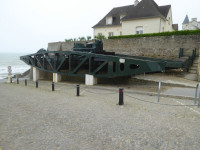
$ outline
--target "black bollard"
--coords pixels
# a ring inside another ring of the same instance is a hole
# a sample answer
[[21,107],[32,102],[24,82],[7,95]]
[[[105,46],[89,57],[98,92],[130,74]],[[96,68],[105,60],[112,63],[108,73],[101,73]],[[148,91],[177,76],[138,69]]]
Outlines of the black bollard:
[[80,86],[78,84],[77,86],[77,96],[79,96],[80,90]]
[[38,88],[38,80],[36,80],[36,88]]
[[123,98],[123,88],[119,88],[119,105],[124,105]]
[[52,91],[54,91],[54,82],[52,82]]
[[17,84],[19,84],[19,78],[17,78]]
[[27,86],[27,79],[25,79],[25,86]]
[[12,78],[11,76],[10,81],[12,84]]

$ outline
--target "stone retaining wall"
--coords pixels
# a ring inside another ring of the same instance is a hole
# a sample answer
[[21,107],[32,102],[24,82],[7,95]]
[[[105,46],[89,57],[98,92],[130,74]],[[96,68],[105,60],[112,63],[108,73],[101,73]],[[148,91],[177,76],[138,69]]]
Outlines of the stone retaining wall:
[[[151,37],[132,38],[122,39],[109,39],[103,40],[104,48],[104,50],[118,53],[119,54],[123,54],[141,56],[171,58],[178,57],[180,48],[184,48],[186,50],[191,50],[195,48],[199,49],[200,47],[199,45],[200,41],[200,35],[185,35],[183,36],[171,36]],[[57,42],[55,43],[49,43],[48,46],[48,50],[51,51],[59,51],[57,50],[66,51],[70,50],[73,48],[74,42]],[[84,42],[78,42],[81,43],[86,43]]]
[[[70,42],[60,42],[48,43],[48,51],[69,51],[74,47],[74,43],[76,42],[72,42],[68,41]],[[86,42],[85,41],[81,42],[83,41],[77,41],[77,43],[81,43],[85,44]]]

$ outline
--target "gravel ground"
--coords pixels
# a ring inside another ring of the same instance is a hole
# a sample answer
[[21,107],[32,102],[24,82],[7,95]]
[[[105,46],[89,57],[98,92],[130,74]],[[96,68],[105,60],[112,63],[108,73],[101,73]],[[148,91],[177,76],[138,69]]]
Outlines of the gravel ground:
[[98,149],[141,150],[146,149],[152,150],[156,149],[165,150],[173,149],[188,150],[199,150],[200,146],[200,108],[193,106],[193,101],[167,98],[161,98],[161,102],[157,104],[157,97],[145,95],[134,94],[134,92],[125,88],[124,95],[124,106],[117,105],[118,101],[118,88],[114,87],[109,87],[95,86],[93,87],[81,85],[81,93],[80,98],[76,96],[75,84],[60,83],[55,85],[55,91],[51,92],[51,82],[40,81],[38,90],[33,82],[28,82],[27,88],[21,82],[18,86],[15,82],[11,84],[0,83],[0,149],[5,150],[50,150],[87,149],[91,150]]

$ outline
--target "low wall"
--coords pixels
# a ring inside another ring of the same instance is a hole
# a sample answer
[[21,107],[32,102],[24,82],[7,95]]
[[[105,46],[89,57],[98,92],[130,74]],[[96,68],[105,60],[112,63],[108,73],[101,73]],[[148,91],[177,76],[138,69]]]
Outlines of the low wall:
[[[48,49],[46,50],[51,51],[69,51],[74,47],[74,43],[76,42],[67,41],[69,42],[60,42],[48,43]],[[81,43],[85,44],[87,42],[83,41],[77,41],[77,43]]]
[[[151,37],[132,38],[122,39],[109,39],[103,40],[104,48],[104,50],[112,52],[115,52],[119,54],[133,55],[140,56],[156,57],[171,58],[178,57],[180,48],[184,48],[186,50],[191,50],[195,48],[200,49],[200,35],[184,35],[180,36],[171,36]],[[57,50],[66,51],[70,50],[73,48],[74,42],[57,42],[55,43],[49,43],[48,46],[48,50],[51,51],[59,51]],[[82,42],[80,43],[84,43],[86,42]]]

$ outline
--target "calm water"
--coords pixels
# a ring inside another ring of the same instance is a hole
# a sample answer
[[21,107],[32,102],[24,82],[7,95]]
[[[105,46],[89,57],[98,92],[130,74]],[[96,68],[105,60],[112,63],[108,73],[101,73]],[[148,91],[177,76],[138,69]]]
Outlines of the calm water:
[[12,75],[19,74],[24,72],[29,69],[30,69],[30,66],[26,65],[23,61],[21,61],[19,57],[27,54],[21,53],[0,53],[0,79],[2,79],[6,77],[7,77],[8,73],[8,66],[11,66],[12,70]]

